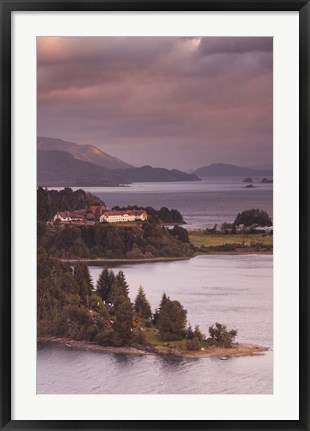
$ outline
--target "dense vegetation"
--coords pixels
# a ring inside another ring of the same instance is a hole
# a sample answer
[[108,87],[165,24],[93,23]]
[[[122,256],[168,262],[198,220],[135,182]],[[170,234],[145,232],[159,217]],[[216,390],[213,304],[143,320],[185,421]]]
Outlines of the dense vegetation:
[[116,206],[111,209],[116,210],[142,210],[146,211],[148,215],[151,220],[158,221],[162,223],[171,224],[185,224],[184,220],[181,213],[176,209],[169,209],[163,206],[159,211],[150,206],[146,207],[142,207],[135,205],[130,205],[132,206],[122,207]]
[[237,226],[243,224],[243,225],[248,227],[249,226],[255,225],[262,226],[272,226],[272,222],[271,219],[266,211],[258,209],[250,209],[237,214],[237,217],[235,218],[234,225]]
[[[87,259],[100,258],[139,259],[159,257],[191,257],[194,253],[194,249],[189,242],[187,231],[181,227],[175,226],[172,230],[160,226],[160,222],[175,223],[182,223],[183,219],[179,211],[163,207],[158,211],[151,207],[145,209],[150,215],[150,220],[142,223],[137,222],[131,225],[121,224],[117,225],[113,224],[76,225],[46,224],[58,211],[80,209],[91,205],[104,204],[99,198],[82,190],[78,190],[73,192],[71,188],[66,188],[60,191],[46,189],[39,187],[37,191],[38,213],[37,238],[38,249],[45,252],[51,257],[68,258],[83,258]],[[134,210],[139,207],[129,207]]]
[[55,190],[48,190],[42,187],[38,187],[37,192],[37,217],[38,221],[48,221],[59,211],[82,209],[91,205],[104,205],[104,202],[92,194],[81,189],[74,191],[70,188],[65,188],[59,191]]
[[[211,346],[230,347],[237,334],[236,330],[228,331],[225,325],[217,323],[209,329],[210,336],[207,340],[197,325],[194,330],[187,325],[187,312],[179,301],[172,300],[164,293],[158,308],[153,315],[149,302],[141,286],[133,304],[129,297],[129,288],[124,274],[121,270],[116,274],[106,267],[102,269],[95,290],[89,273],[88,266],[82,262],[76,263],[74,270],[57,259],[51,258],[43,253],[39,253],[37,269],[38,289],[37,314],[38,324],[38,336],[54,336],[63,337],[75,340],[83,340],[105,346],[151,345],[150,337],[158,343],[179,341],[183,342],[182,347],[191,350],[199,350],[202,346],[206,347]],[[170,346],[169,342],[162,346]]]
[[96,223],[93,225],[59,225],[57,224],[51,225],[44,222],[38,222],[38,229],[37,236],[38,248],[44,251],[49,255],[53,257],[66,258],[119,258],[138,259],[160,257],[189,257],[194,255],[194,248],[188,241],[188,236],[184,228],[178,227],[170,230],[156,223],[144,222],[133,226],[105,224]]

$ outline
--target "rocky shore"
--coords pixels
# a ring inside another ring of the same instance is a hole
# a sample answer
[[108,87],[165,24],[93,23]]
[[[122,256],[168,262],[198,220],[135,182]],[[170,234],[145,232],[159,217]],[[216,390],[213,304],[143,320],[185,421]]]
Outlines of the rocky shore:
[[137,344],[130,346],[114,347],[116,346],[102,346],[86,341],[70,340],[70,339],[51,336],[52,337],[38,337],[37,342],[39,344],[44,343],[57,344],[65,347],[69,349],[79,349],[89,351],[99,352],[141,355],[155,355],[171,357],[190,358],[198,358],[217,357],[221,359],[229,359],[229,357],[238,356],[250,356],[262,354],[270,349],[270,348],[253,344],[242,344],[236,343],[230,348],[213,347],[214,346],[196,351],[183,351],[175,349],[158,349],[151,346],[141,345]]

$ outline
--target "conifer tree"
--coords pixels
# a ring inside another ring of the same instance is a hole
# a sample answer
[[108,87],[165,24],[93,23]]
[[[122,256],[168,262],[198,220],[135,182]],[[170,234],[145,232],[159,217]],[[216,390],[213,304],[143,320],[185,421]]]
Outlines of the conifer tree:
[[91,295],[93,288],[92,281],[87,264],[83,262],[79,262],[75,265],[74,272],[74,278],[76,282],[79,287],[79,294],[81,298],[83,303],[88,306],[89,296]]
[[119,271],[115,278],[115,279],[121,287],[122,291],[124,296],[128,297],[129,295],[129,288],[124,274],[123,271]]
[[110,271],[106,266],[102,271],[99,276],[97,283],[96,288],[98,294],[104,301],[108,301],[110,293],[111,293],[112,285],[115,278],[113,271]]
[[112,284],[110,294],[109,292],[108,300],[110,303],[115,305],[119,297],[123,296],[128,297],[128,295],[124,295],[123,288],[123,287],[120,283],[119,279],[116,276]]
[[151,308],[150,304],[146,298],[146,296],[142,287],[143,286],[140,286],[135,301],[134,306],[134,310],[137,315],[141,318],[146,320],[151,318],[152,315]]
[[126,344],[130,344],[132,336],[131,328],[132,326],[133,314],[132,305],[129,298],[122,295],[118,297],[115,306],[115,322],[113,326],[115,334],[115,340],[116,344],[122,345]]
[[162,296],[162,298],[158,308],[158,320],[160,317],[160,315],[162,308],[165,304],[165,303],[169,301],[171,299],[166,295],[165,291]]

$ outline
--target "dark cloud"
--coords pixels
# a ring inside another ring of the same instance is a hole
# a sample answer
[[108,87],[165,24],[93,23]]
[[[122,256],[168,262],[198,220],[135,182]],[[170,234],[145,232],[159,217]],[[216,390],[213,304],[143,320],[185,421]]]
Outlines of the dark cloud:
[[273,39],[270,37],[213,37],[208,38],[202,38],[199,48],[200,52],[204,54],[243,54],[253,52],[272,52],[273,48]]
[[137,166],[145,163],[170,167],[193,168],[205,163],[220,161],[248,164],[272,161],[272,38],[202,38],[146,37],[38,38],[38,134],[62,138],[81,143],[90,143]]

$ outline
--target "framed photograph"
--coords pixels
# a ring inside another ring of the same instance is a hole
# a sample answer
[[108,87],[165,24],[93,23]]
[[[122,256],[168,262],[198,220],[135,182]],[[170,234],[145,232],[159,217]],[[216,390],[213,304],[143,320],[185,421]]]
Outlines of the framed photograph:
[[309,429],[309,273],[308,215],[309,195],[309,1],[195,1],[191,2],[43,1],[0,1],[1,7],[1,246],[1,430],[34,429],[258,429]]

